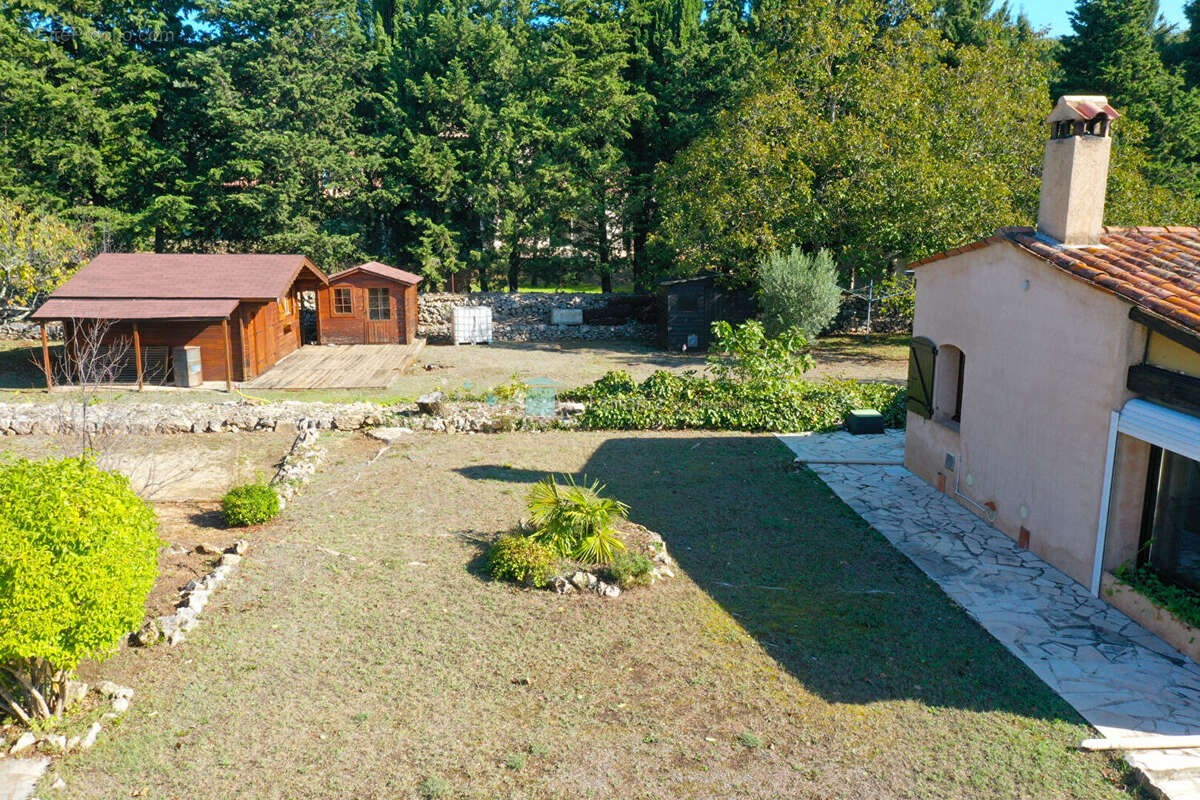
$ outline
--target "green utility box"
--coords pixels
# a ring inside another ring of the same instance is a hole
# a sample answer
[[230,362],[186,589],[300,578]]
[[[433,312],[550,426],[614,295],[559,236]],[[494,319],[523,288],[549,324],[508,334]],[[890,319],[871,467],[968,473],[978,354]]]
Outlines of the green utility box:
[[850,433],[855,435],[870,434],[883,434],[885,430],[884,418],[879,412],[873,409],[854,409],[849,411],[845,419],[845,426]]

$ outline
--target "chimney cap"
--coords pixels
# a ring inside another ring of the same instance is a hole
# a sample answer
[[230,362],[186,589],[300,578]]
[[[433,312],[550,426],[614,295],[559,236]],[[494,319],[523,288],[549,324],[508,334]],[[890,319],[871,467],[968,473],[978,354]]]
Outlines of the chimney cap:
[[1064,121],[1088,121],[1104,115],[1110,122],[1122,116],[1109,105],[1106,96],[1094,95],[1065,95],[1060,97],[1050,115],[1045,119],[1045,124],[1051,124]]

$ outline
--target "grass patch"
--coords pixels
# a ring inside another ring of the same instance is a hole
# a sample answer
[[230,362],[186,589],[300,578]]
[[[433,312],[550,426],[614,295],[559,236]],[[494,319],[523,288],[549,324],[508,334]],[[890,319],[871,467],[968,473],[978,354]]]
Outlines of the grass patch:
[[[138,687],[139,701],[103,746],[62,761],[63,798],[128,796],[132,786],[148,797],[404,797],[439,775],[455,797],[547,798],[575,794],[621,797],[890,798],[973,800],[980,797],[1121,798],[1124,774],[1115,758],[1075,750],[1092,732],[1073,711],[808,472],[791,469],[792,454],[772,437],[720,434],[623,434],[548,432],[475,437],[419,435],[374,460],[379,447],[361,437],[329,436],[327,465],[265,535],[183,647],[120,652],[104,665],[109,678]],[[491,533],[521,516],[529,487],[549,472],[595,477],[631,506],[630,519],[661,533],[679,564],[678,577],[613,600],[516,590],[509,584],[480,580]],[[766,741],[754,749],[738,738],[748,732]],[[519,770],[505,763],[514,754],[528,755]]]

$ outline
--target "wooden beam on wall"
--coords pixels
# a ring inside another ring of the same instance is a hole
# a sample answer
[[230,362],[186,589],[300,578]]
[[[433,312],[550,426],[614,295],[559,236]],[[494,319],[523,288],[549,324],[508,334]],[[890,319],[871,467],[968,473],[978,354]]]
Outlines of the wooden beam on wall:
[[51,365],[48,347],[47,327],[45,322],[41,322],[40,326],[43,368],[47,391],[53,388],[53,381]]
[[1165,318],[1151,313],[1139,307],[1135,306],[1130,309],[1129,318],[1133,321],[1143,325],[1152,331],[1193,351],[1200,353],[1200,334],[1191,332]]
[[132,324],[133,340],[138,391],[143,391],[144,376],[140,335],[138,324],[135,320]]
[[1144,397],[1171,405],[1181,405],[1200,410],[1200,378],[1144,364],[1137,364],[1129,368],[1127,378],[1127,389]]
[[224,343],[224,354],[226,374],[227,391],[231,393],[233,389],[232,366],[232,357],[229,318],[222,319],[222,328]]

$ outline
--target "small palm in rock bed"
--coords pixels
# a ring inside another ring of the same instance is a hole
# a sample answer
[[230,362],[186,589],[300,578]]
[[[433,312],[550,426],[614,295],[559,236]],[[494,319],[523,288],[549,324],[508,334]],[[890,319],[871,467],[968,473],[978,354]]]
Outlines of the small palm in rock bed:
[[534,486],[527,500],[527,508],[534,531],[531,537],[552,547],[559,555],[588,564],[610,564],[616,553],[625,549],[615,527],[617,521],[623,519],[629,510],[627,504],[602,496],[605,486],[596,481],[589,484],[576,482],[572,476],[566,476],[564,484],[560,485],[554,476],[549,476]]

